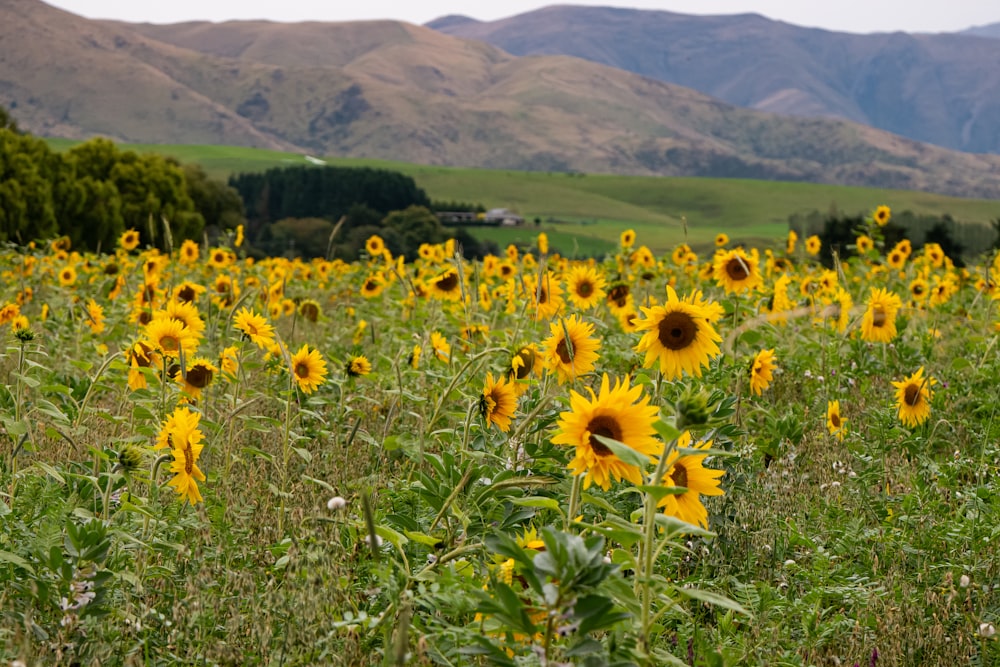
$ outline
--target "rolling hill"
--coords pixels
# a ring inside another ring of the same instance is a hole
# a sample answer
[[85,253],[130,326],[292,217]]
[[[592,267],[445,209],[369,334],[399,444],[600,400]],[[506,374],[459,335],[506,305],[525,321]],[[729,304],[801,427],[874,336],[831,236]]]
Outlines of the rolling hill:
[[843,118],[944,147],[973,152],[1000,152],[1000,55],[1000,41],[970,35],[997,36],[997,24],[964,34],[849,34],[800,27],[751,14],[724,16],[694,16],[667,12],[579,6],[553,6],[497,21],[481,22],[459,16],[447,16],[427,24],[443,33],[488,42],[516,55],[571,55],[692,88],[742,107],[798,116]]
[[88,21],[35,0],[0,0],[0,104],[8,106],[24,129],[49,136],[82,137],[101,134],[132,142],[233,144],[352,157],[393,159],[416,163],[546,171],[745,177],[929,190],[951,194],[1000,197],[1000,157],[964,154],[922,144],[857,124],[831,119],[789,117],[734,107],[692,90],[568,56],[516,57],[485,44],[448,36],[427,28],[396,22],[278,24],[265,22],[195,23],[161,26]]

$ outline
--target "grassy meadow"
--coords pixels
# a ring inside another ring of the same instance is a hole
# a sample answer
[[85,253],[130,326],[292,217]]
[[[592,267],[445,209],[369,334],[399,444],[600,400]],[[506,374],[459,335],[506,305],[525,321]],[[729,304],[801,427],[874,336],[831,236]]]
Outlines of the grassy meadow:
[[[376,236],[359,262],[245,259],[237,237],[214,249],[187,242],[171,252],[137,246],[138,236],[127,231],[112,254],[81,254],[60,241],[0,253],[4,391],[0,393],[0,660],[12,665],[880,665],[1000,663],[998,423],[998,259],[957,270],[938,248],[884,247],[873,201],[860,244],[872,248],[829,271],[814,260],[817,239],[783,239],[772,251],[739,247],[722,235],[703,253],[682,245],[654,253],[641,226],[623,231],[604,260],[575,262],[550,251],[548,235],[477,262],[461,261],[449,244],[422,247],[419,258],[393,258]],[[538,182],[600,184],[605,177],[536,176]]]
[[[957,222],[986,225],[1000,216],[996,201],[958,198],[923,192],[816,184],[736,179],[653,177],[509,171],[433,166],[378,160],[325,157],[329,164],[341,166],[367,166],[391,169],[408,175],[435,200],[478,202],[489,208],[502,207],[516,210],[530,222],[538,217],[543,223],[537,228],[471,229],[474,235],[495,241],[501,246],[528,243],[541,230],[548,235],[554,248],[571,257],[575,251],[589,256],[613,251],[622,230],[635,229],[654,252],[665,253],[684,241],[701,251],[709,249],[716,234],[725,233],[735,240],[761,245],[770,244],[787,231],[789,215],[834,208],[847,215],[858,215],[870,210],[873,201],[883,203],[898,212],[909,210],[917,214],[940,215],[949,212]],[[275,167],[308,164],[301,154],[228,146],[122,144],[122,149],[159,152],[202,165],[210,175],[221,178],[243,171],[260,171]],[[47,139],[54,149],[67,149],[77,142],[60,139]]]

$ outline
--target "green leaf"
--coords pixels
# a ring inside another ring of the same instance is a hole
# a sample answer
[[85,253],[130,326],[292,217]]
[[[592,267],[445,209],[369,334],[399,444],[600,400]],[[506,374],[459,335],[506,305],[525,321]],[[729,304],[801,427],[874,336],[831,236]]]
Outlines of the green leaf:
[[393,544],[397,549],[401,549],[403,545],[409,542],[406,536],[392,529],[385,526],[376,526],[376,534]]
[[722,608],[731,610],[749,616],[753,615],[738,603],[720,594],[696,588],[676,588],[675,590],[682,595],[691,599],[702,601]]
[[552,498],[532,496],[530,497],[515,499],[511,499],[512,503],[519,506],[551,509],[559,512],[560,507],[558,501]]
[[682,433],[672,422],[666,420],[662,417],[652,424],[657,433],[665,442],[669,442],[680,437]]
[[596,439],[602,444],[609,448],[619,459],[628,464],[641,468],[645,468],[650,462],[650,457],[617,440],[592,433],[591,437]]
[[306,448],[298,447],[291,448],[306,462],[308,463],[312,461],[312,454]]
[[335,489],[328,483],[322,480],[317,479],[306,475],[302,475],[302,479],[316,484],[322,487],[331,493],[337,494],[336,493]]
[[28,561],[17,555],[6,551],[0,550],[0,562],[6,562],[12,564],[25,570],[30,574],[34,575],[34,570],[28,562]]
[[664,528],[668,537],[684,534],[705,537],[715,537],[716,534],[695,525],[687,523],[673,516],[669,516],[662,513],[657,513],[655,517],[655,523],[662,528]]
[[406,530],[404,532],[405,536],[414,542],[435,548],[441,543],[441,539],[421,532]]
[[40,469],[61,485],[65,485],[66,483],[65,479],[60,472],[48,464],[40,461],[36,461],[33,466]]

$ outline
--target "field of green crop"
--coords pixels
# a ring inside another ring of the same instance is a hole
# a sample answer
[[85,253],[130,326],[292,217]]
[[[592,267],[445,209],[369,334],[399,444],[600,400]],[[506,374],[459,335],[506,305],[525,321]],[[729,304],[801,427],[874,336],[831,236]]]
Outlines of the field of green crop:
[[[571,256],[575,246],[585,253],[612,250],[622,230],[636,229],[650,248],[663,253],[682,241],[706,249],[719,231],[747,243],[771,243],[786,232],[789,214],[836,208],[847,215],[867,213],[876,201],[898,212],[909,210],[919,214],[950,214],[959,222],[985,224],[1000,217],[1000,202],[954,198],[928,193],[802,183],[700,178],[670,178],[504,171],[428,166],[375,160],[328,158],[330,165],[387,167],[412,176],[433,200],[477,201],[488,207],[512,208],[529,220],[542,219],[541,229],[550,235],[556,248]],[[186,162],[197,162],[216,177],[225,177],[232,173],[308,163],[303,155],[238,147],[126,145],[122,149],[163,152]],[[540,230],[473,230],[473,234],[507,244],[530,236]],[[68,148],[74,142],[49,139],[54,148]]]

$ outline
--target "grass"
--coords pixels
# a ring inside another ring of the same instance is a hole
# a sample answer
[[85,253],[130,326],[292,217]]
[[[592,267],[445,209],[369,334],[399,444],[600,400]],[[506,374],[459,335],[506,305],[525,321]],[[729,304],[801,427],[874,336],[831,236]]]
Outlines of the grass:
[[[389,161],[346,158],[326,158],[331,165],[386,167],[409,175],[435,200],[477,201],[487,206],[513,208],[529,220],[539,218],[546,223],[541,230],[560,238],[553,246],[569,254],[576,247],[601,250],[613,247],[624,229],[635,228],[641,241],[656,252],[664,252],[685,241],[698,248],[707,248],[717,233],[726,233],[730,238],[752,244],[769,243],[785,234],[789,215],[834,208],[848,215],[866,213],[880,203],[898,212],[909,210],[917,214],[949,214],[960,223],[986,224],[1000,216],[1000,203],[992,200],[965,199],[920,192],[815,184],[731,179],[654,177],[505,171],[428,166]],[[122,145],[140,151],[155,151],[202,164],[210,174],[222,178],[236,172],[307,163],[303,155],[239,147],[166,145]],[[475,235],[500,241],[533,234],[536,229],[521,232],[472,230]],[[73,141],[50,139],[52,147],[66,149]],[[550,219],[562,221],[559,225],[547,224]]]

